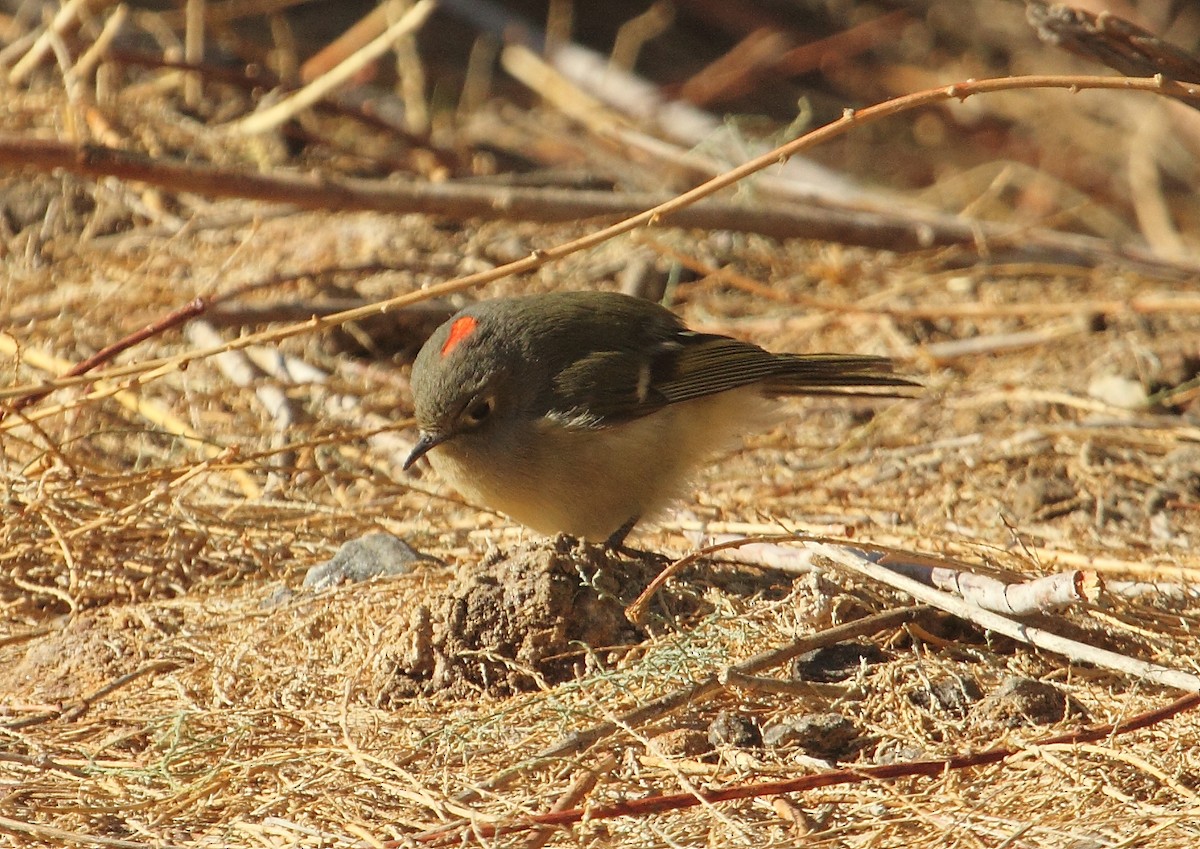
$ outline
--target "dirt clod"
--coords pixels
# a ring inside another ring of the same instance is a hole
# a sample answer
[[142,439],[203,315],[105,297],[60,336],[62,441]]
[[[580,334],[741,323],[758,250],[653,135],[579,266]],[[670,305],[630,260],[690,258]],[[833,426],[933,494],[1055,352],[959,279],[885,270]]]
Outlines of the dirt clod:
[[770,726],[763,733],[763,742],[767,747],[784,749],[797,748],[814,757],[830,759],[846,756],[851,752],[860,735],[860,731],[852,720],[837,713],[821,713],[802,716],[784,720]]
[[855,675],[860,668],[882,662],[887,658],[878,647],[869,643],[850,642],[833,645],[802,654],[793,662],[792,677],[797,680],[816,682],[833,683],[843,681]]
[[1031,725],[1047,725],[1057,723],[1069,718],[1087,720],[1087,713],[1079,703],[1054,685],[1028,678],[1009,678],[978,704],[972,712],[972,720],[979,725],[1007,728],[1013,728]]
[[655,749],[664,757],[677,758],[696,758],[711,751],[709,736],[699,729],[691,728],[677,728],[655,736],[652,740]]
[[753,748],[760,747],[763,741],[761,729],[751,719],[726,711],[721,711],[708,727],[708,739],[713,746],[732,746],[742,748]]
[[665,564],[661,557],[627,558],[602,547],[562,537],[526,545],[493,563],[464,562],[444,597],[432,599],[427,609],[414,614],[401,651],[391,654],[378,699],[383,705],[417,695],[438,695],[456,698],[480,692],[495,696],[537,688],[540,682],[553,684],[576,677],[591,665],[611,663],[628,646],[642,640],[644,632],[627,621],[623,609]]
[[924,708],[941,712],[960,718],[964,717],[971,706],[982,698],[982,692],[976,681],[971,677],[955,675],[940,677],[929,682],[927,686],[914,690],[908,696],[912,703]]

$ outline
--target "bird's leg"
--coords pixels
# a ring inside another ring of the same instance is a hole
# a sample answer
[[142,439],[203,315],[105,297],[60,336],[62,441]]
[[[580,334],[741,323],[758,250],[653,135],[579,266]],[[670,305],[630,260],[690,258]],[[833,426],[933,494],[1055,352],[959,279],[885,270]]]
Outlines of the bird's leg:
[[638,553],[635,550],[630,548],[625,545],[625,540],[640,519],[640,516],[636,515],[629,519],[607,538],[604,543],[604,547],[616,553],[628,556]]

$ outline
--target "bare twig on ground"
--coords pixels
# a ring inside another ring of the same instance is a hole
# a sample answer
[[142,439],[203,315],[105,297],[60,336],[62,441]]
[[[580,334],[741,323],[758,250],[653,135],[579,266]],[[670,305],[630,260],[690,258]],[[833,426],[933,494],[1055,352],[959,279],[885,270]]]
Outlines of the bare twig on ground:
[[[833,785],[886,780],[909,776],[938,776],[949,770],[955,771],[1002,762],[1022,750],[1013,747],[1001,747],[974,754],[932,760],[855,767],[778,781],[741,784],[717,790],[657,796],[605,806],[531,816],[520,822],[457,824],[412,836],[413,841],[436,842],[467,837],[479,840],[550,824],[563,825],[579,822],[585,816],[593,820],[629,816],[642,816],[727,801],[792,793]],[[1125,721],[1049,737],[1031,745],[1044,746],[1092,742],[1150,727],[1200,705],[1200,693],[1189,693],[1162,707],[1142,713]]]
[[1022,642],[1061,654],[1072,660],[1088,663],[1154,683],[1200,694],[1200,676],[1081,643],[1035,627],[1019,623],[935,589],[869,561],[847,549],[823,543],[807,543],[813,550],[855,573],[901,590],[919,600],[988,629]]
[[[551,812],[560,812],[577,807],[582,799],[589,794],[601,778],[612,771],[617,763],[616,755],[608,754],[595,767],[582,771],[552,807]],[[553,828],[544,828],[536,831],[526,845],[528,849],[539,849],[547,843],[554,833]]]
[[77,24],[80,13],[88,4],[90,0],[68,0],[57,11],[52,21],[41,33],[26,54],[15,63],[8,75],[8,82],[13,85],[19,85],[46,56],[53,48],[53,40],[61,37],[67,29]]
[[[63,377],[75,377],[87,374],[100,365],[110,361],[125,350],[187,322],[192,318],[203,313],[208,306],[202,297],[195,300],[116,342],[105,347],[66,370]],[[32,394],[19,398],[8,409],[0,408],[0,423],[8,413],[18,411],[46,397],[51,391]]]
[[177,662],[170,660],[160,660],[148,663],[134,671],[118,677],[102,686],[92,693],[73,702],[44,713],[5,723],[1,727],[12,731],[29,728],[35,725],[57,720],[61,718],[70,721],[79,717],[89,709],[93,703],[143,676],[175,670],[181,665]]
[[271,129],[288,120],[298,112],[310,107],[352,77],[368,64],[376,60],[392,47],[397,40],[420,28],[436,6],[435,0],[420,0],[413,7],[372,42],[346,58],[343,62],[286,99],[267,109],[244,118],[225,128],[226,132],[233,134],[250,135]]

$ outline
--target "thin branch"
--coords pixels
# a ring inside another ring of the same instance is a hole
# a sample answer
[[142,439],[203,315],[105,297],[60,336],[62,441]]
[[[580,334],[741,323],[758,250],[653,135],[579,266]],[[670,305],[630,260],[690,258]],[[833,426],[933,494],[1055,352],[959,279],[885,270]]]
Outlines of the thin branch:
[[[184,323],[205,311],[207,304],[203,298],[196,298],[184,306],[134,332],[79,362],[64,372],[63,377],[72,377],[87,374],[101,364],[110,361],[119,354],[145,341]],[[8,408],[0,408],[0,422],[8,413],[18,411],[46,397],[52,389],[45,392],[30,394],[18,399]]]
[[420,28],[436,7],[436,0],[420,0],[394,24],[363,48],[352,54],[331,70],[284,100],[267,109],[252,114],[226,127],[225,131],[232,134],[251,135],[272,129],[293,117],[297,113],[315,104],[393,47],[396,41]]
[[856,574],[898,589],[918,600],[990,630],[1021,642],[1059,654],[1071,660],[1087,663],[1133,676],[1138,679],[1195,693],[1200,693],[1200,676],[1081,643],[1036,627],[1016,622],[992,611],[986,610],[876,564],[846,549],[824,543],[807,543],[810,548]]
[[120,676],[102,686],[89,695],[83,697],[72,703],[61,706],[51,711],[0,725],[6,730],[24,729],[61,718],[74,719],[86,712],[93,703],[132,682],[148,674],[171,671],[180,667],[180,663],[172,660],[160,660],[151,662],[132,672]]
[[[138,374],[125,388],[130,388],[218,352],[271,343],[303,333],[317,331],[375,314],[387,313],[422,300],[456,293],[505,277],[534,271],[547,263],[593,247],[643,226],[683,226],[680,212],[762,170],[855,128],[911,109],[951,99],[964,100],[974,94],[1029,88],[1112,89],[1168,94],[1182,90],[1200,96],[1200,86],[1184,86],[1159,78],[1147,79],[1065,76],[1033,76],[963,82],[901,97],[857,111],[848,110],[843,117],[729,171],[667,201],[567,243],[533,252],[529,257],[485,271],[452,280],[323,319],[248,335],[216,348],[110,369],[99,376],[110,379]],[[45,170],[61,168],[92,176],[111,173],[97,165],[107,156],[119,157],[117,151],[101,148],[75,148],[55,142],[37,142],[0,136],[0,164],[20,165]],[[311,205],[340,207],[348,198],[343,184],[297,177],[293,184],[302,189],[291,201],[306,197]],[[1171,263],[1128,247],[1102,251],[1111,258],[1154,265],[1163,270],[1200,272],[1200,263]],[[85,382],[84,378],[65,378],[42,384],[19,386],[0,390],[0,400]],[[118,176],[153,182],[158,170],[141,157],[123,158],[132,167]],[[255,188],[274,185],[267,179],[248,174],[239,177],[246,189],[236,194],[254,197]],[[214,181],[212,169],[204,173],[207,189],[195,184],[189,189],[210,194],[220,185],[230,194],[233,190],[228,181]],[[1086,244],[1100,251],[1097,240],[1052,233],[1062,246]],[[937,231],[927,222],[908,222],[908,226],[934,240]],[[986,238],[987,226],[975,221],[979,238]],[[186,167],[178,164],[170,166],[179,175],[187,173]],[[445,214],[436,207],[408,210]],[[1034,241],[1029,231],[1020,230],[1022,240]]]
[[[506,823],[472,823],[468,828],[458,825],[416,835],[410,838],[418,842],[439,842],[443,840],[471,838],[477,840],[518,832],[545,825],[566,825],[581,821],[585,816],[591,821],[622,817],[639,817],[706,804],[793,793],[824,787],[918,776],[935,777],[954,771],[999,763],[1023,750],[1017,747],[1001,747],[974,754],[914,762],[859,766],[777,781],[741,784],[717,790],[656,796],[604,806],[531,816],[522,821]],[[1200,693],[1189,693],[1162,707],[1142,713],[1126,721],[1058,735],[1031,743],[1030,747],[1092,742],[1150,727],[1200,705]]]

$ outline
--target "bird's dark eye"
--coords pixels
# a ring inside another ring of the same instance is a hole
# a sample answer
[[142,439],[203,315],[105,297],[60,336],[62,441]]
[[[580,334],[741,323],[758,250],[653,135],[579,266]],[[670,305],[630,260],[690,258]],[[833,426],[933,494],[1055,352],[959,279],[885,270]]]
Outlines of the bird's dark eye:
[[464,412],[464,417],[469,422],[476,425],[481,423],[489,417],[493,411],[494,403],[491,398],[481,398],[473,401],[467,406]]

